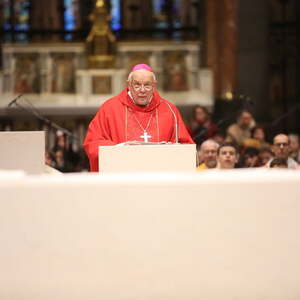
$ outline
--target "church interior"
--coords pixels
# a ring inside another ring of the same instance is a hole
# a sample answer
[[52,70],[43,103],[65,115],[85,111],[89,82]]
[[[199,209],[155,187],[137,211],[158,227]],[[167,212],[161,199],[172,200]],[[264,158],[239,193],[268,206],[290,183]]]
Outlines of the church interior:
[[0,300],[191,300],[196,299],[219,300],[300,300],[300,217],[300,120],[299,115],[300,75],[300,0],[0,0]]
[[[193,107],[200,105],[208,109],[216,123],[220,123],[223,130],[235,120],[238,111],[245,108],[251,110],[257,121],[265,126],[271,135],[277,132],[299,133],[298,103],[299,93],[299,27],[297,20],[299,13],[299,3],[295,0],[242,1],[234,0],[169,0],[122,0],[99,1],[85,0],[53,0],[49,3],[42,0],[4,0],[0,5],[1,40],[0,77],[0,130],[45,130],[47,134],[47,148],[54,148],[57,125],[70,134],[74,149],[80,149],[89,122],[101,104],[124,88],[129,70],[134,64],[143,62],[152,65],[158,79],[158,89],[162,96],[176,104],[188,124],[191,120]],[[108,30],[101,37],[96,37],[97,27]],[[103,6],[103,12],[97,5]],[[18,96],[17,101],[9,105]]]

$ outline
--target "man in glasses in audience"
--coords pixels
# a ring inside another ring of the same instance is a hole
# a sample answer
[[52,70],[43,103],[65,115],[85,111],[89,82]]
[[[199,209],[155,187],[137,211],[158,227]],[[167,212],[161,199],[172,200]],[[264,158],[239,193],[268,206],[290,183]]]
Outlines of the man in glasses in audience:
[[273,159],[278,159],[276,158],[284,159],[287,161],[287,165],[289,169],[295,169],[299,168],[297,163],[294,159],[289,156],[291,151],[290,146],[290,141],[288,136],[284,134],[280,133],[274,137],[273,142],[272,150],[274,154],[274,158],[273,158],[267,163],[267,167],[270,167],[271,164]]
[[114,145],[127,142],[140,143],[162,143],[166,142],[177,143],[194,143],[185,126],[180,114],[175,105],[161,97],[156,89],[157,81],[154,73],[151,67],[145,64],[138,64],[133,67],[128,77],[127,86],[120,94],[108,100],[103,104],[90,124],[88,130],[84,143],[84,147],[89,159],[91,171],[98,171],[98,147],[106,145]]

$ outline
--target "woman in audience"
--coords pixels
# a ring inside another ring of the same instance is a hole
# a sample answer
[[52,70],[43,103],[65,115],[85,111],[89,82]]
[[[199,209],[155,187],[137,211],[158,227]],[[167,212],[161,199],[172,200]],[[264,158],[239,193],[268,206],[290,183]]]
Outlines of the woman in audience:
[[270,144],[266,142],[266,134],[263,126],[256,126],[251,129],[251,136],[249,139],[245,139],[244,143],[243,144],[244,147],[252,147],[258,149],[266,148],[270,147]]
[[204,141],[208,139],[213,137],[217,132],[218,130],[217,125],[211,121],[211,119],[210,115],[208,111],[205,107],[198,105],[194,108],[193,114],[193,118],[192,122],[190,126],[190,132],[192,137],[196,144],[200,145]]

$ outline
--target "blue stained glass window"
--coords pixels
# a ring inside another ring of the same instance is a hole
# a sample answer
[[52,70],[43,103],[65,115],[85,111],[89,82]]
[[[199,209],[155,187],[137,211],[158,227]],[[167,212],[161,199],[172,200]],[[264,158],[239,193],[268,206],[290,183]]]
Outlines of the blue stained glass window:
[[75,2],[74,0],[64,0],[64,8],[65,8],[64,12],[65,30],[69,30],[71,31],[75,29],[76,27],[76,20],[74,12],[75,8],[74,6]]
[[112,30],[120,30],[121,28],[121,13],[120,0],[111,0],[111,26]]
[[155,27],[161,29],[165,29],[168,27],[167,16],[165,13],[166,1],[168,0],[153,0],[152,4],[153,10],[153,15],[155,22]]
[[[64,29],[68,31],[74,31],[78,26],[77,27],[78,21],[78,15],[79,5],[78,0],[64,0]],[[70,33],[69,33],[65,35],[65,39],[67,40],[71,40],[73,37],[74,36]]]
[[[11,6],[12,4],[10,0],[4,0],[3,5],[4,12],[4,16],[3,29],[8,31],[11,30],[19,31],[23,31],[22,33],[18,33],[14,35],[15,40],[20,41],[26,41],[28,38],[26,33],[29,29],[29,20],[30,16],[29,14],[30,0],[15,0],[13,9]],[[7,41],[13,40],[12,39],[11,33],[5,33],[4,38]],[[12,14],[14,17],[14,24],[12,24]]]
[[15,30],[21,30],[28,31],[29,27],[29,11],[30,1],[28,0],[19,0],[15,2],[14,12],[16,21],[15,28]]
[[179,0],[175,0],[174,2],[173,11],[174,20],[173,21],[173,26],[176,28],[180,28],[182,26],[180,18],[181,2],[183,1]]

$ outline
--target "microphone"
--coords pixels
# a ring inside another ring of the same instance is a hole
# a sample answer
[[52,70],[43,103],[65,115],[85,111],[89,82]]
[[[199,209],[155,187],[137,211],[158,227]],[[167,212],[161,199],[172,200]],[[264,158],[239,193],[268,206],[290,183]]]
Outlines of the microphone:
[[178,139],[179,141],[178,134],[178,122],[177,117],[175,113],[169,104],[170,103],[164,102],[162,103],[164,103],[168,106],[174,117],[175,131],[175,143],[178,144]]
[[23,94],[19,94],[17,97],[10,102],[9,103],[7,106],[8,107],[10,107],[16,103],[19,98],[23,96]]

